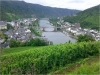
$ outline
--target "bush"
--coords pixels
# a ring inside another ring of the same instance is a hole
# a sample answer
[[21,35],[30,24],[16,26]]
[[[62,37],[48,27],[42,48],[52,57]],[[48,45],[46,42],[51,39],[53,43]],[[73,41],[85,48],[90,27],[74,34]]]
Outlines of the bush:
[[41,40],[37,38],[35,39],[30,39],[29,43],[28,41],[24,42],[17,41],[12,39],[12,41],[11,39],[9,45],[12,49],[12,47],[20,47],[31,46],[35,47],[33,46],[46,46],[48,44],[43,40]]
[[77,41],[78,42],[85,42],[83,41],[87,42],[91,41],[95,41],[95,39],[91,36],[89,36],[85,34],[86,35],[79,35]]

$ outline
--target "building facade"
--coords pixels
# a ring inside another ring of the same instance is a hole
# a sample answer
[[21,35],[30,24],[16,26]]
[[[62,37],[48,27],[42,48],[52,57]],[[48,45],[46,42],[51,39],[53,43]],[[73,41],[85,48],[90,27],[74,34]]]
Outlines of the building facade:
[[7,23],[3,21],[0,21],[0,30],[5,29],[7,29]]

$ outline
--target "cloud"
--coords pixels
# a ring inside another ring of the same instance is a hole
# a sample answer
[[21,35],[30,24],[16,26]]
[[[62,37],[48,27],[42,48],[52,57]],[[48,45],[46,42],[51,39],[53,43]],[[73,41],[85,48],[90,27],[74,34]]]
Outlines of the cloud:
[[86,0],[69,0],[68,3],[82,3]]
[[100,4],[100,0],[23,0],[30,3],[40,4],[46,6],[56,7],[63,8],[73,9],[84,10],[86,9]]
[[21,0],[0,0],[1,1],[23,1]]

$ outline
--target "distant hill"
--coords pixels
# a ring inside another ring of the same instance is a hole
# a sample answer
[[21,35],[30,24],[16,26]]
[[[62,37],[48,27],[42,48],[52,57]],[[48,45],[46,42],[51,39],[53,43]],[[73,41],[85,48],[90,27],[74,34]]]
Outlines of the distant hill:
[[98,29],[99,25],[99,5],[97,5],[97,6],[90,8],[86,10],[82,11],[76,14],[78,15],[75,16],[71,16],[73,17],[68,16],[64,18],[64,21],[67,21],[72,23],[79,22],[80,22],[82,28],[94,28]]
[[11,20],[20,18],[31,17],[33,16],[42,18],[43,17],[61,17],[69,15],[73,15],[77,13],[78,12],[80,11],[78,10],[74,10],[66,9],[58,8],[54,8],[46,6],[38,5],[40,4],[35,4],[27,3],[23,1],[1,1],[1,16],[2,14],[1,19],[4,20]]

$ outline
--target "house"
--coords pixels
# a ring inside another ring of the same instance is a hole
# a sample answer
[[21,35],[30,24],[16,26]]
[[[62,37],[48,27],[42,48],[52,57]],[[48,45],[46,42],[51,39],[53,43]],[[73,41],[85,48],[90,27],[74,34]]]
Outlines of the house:
[[75,23],[74,26],[76,28],[80,28],[80,23]]
[[79,35],[84,35],[86,33],[82,31],[77,31],[74,35],[78,36]]
[[28,29],[24,32],[27,33],[31,33],[30,29]]
[[15,23],[16,22],[11,21],[13,22],[7,22],[7,24],[10,24],[13,28],[15,24]]
[[0,21],[0,30],[3,29],[7,29],[7,23],[3,21]]
[[4,41],[5,40],[0,38],[0,44],[4,42]]
[[71,33],[76,33],[78,31],[77,28],[72,27],[70,30]]

